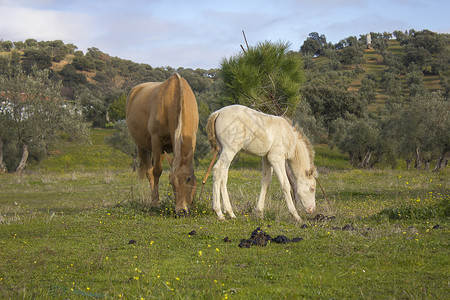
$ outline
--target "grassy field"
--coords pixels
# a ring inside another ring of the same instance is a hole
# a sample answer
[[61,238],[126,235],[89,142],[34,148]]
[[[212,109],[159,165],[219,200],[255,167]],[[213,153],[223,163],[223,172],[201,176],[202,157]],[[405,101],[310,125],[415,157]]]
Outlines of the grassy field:
[[[317,213],[331,218],[308,216],[298,207],[305,222],[298,224],[290,217],[276,179],[271,183],[264,219],[259,219],[251,214],[260,190],[260,175],[257,158],[242,157],[230,170],[228,186],[237,219],[218,222],[211,209],[211,177],[207,182],[201,199],[197,200],[190,217],[174,218],[173,198],[167,172],[163,173],[161,185],[162,207],[152,209],[146,205],[150,192],[147,184],[128,169],[131,161],[103,144],[103,139],[110,131],[94,131],[92,146],[68,145],[38,166],[31,166],[28,172],[22,175],[0,174],[0,298],[75,299],[261,299],[329,298],[388,299],[449,299],[449,169],[439,173],[398,170],[356,170],[349,167],[345,156],[322,146],[316,146],[316,163],[321,171],[320,182],[327,194],[328,201],[317,191]],[[238,248],[241,239],[247,239],[258,226],[273,237],[280,235],[303,238],[301,242],[285,244],[270,243],[264,247]],[[207,157],[197,169],[197,179],[202,180],[209,162]]]

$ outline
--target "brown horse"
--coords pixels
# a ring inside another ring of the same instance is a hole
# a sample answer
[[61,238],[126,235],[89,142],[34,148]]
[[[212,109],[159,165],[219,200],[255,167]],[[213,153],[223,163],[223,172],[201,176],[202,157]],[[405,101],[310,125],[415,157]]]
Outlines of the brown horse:
[[[137,147],[140,160],[139,167],[141,178],[145,174],[149,180],[152,191],[151,201],[153,205],[159,205],[159,194],[158,189],[159,179],[162,172],[162,162],[166,156],[171,168],[169,178],[175,197],[175,210],[178,215],[188,213],[196,191],[196,178],[194,172],[193,158],[195,149],[199,117],[196,99],[188,83],[179,74],[175,74],[163,82],[151,82],[140,84],[133,88],[127,98],[126,111],[126,121],[128,129]],[[174,158],[164,154],[173,152]]]

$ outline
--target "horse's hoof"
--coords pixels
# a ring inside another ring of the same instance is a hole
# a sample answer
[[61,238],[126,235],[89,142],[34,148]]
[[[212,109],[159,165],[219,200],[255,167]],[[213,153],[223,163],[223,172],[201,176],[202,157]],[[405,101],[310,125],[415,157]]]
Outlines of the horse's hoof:
[[227,219],[223,216],[219,217],[218,216],[218,221],[224,221]]

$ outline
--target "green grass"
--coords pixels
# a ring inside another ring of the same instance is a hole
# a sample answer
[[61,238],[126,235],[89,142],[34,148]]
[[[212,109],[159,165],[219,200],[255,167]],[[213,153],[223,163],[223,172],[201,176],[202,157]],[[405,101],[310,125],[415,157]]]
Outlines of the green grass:
[[91,172],[107,170],[124,170],[133,163],[130,157],[117,150],[112,148],[104,143],[104,138],[109,135],[113,134],[114,129],[92,129],[91,134],[91,144],[87,145],[83,145],[67,142],[61,142],[56,148],[51,150],[54,155],[44,160],[38,165],[32,165],[30,170],[34,171],[43,172]]
[[[278,299],[317,298],[350,299],[403,299],[407,298],[448,299],[449,259],[449,169],[439,173],[398,170],[356,170],[349,168],[344,156],[323,146],[317,146],[316,163],[323,171],[319,179],[327,195],[328,201],[317,191],[317,212],[336,219],[323,222],[315,221],[297,206],[307,228],[303,228],[290,217],[276,178],[269,189],[264,220],[251,214],[260,190],[260,166],[257,160],[244,156],[229,172],[228,188],[237,219],[219,222],[210,207],[212,176],[208,181],[190,216],[186,218],[174,218],[172,193],[167,172],[163,173],[160,189],[162,203],[160,208],[148,208],[146,200],[150,195],[148,185],[125,167],[121,168],[114,155],[107,156],[103,163],[106,168],[88,166],[73,148],[62,148],[62,155],[78,157],[79,161],[69,172],[50,171],[39,166],[21,175],[0,174],[0,299],[87,299],[91,298],[110,299],[252,299],[269,298]],[[252,231],[259,226],[272,236],[303,237],[303,242],[287,244],[270,243],[265,247],[238,248],[239,240],[249,238]],[[93,140],[92,150],[101,145],[105,132],[100,130]],[[198,179],[203,179],[209,160],[205,159],[196,172]],[[349,231],[341,230],[348,223],[356,230]],[[225,237],[231,239],[231,243],[223,242]],[[438,223],[441,229],[432,229]],[[188,235],[194,229],[197,235]]]

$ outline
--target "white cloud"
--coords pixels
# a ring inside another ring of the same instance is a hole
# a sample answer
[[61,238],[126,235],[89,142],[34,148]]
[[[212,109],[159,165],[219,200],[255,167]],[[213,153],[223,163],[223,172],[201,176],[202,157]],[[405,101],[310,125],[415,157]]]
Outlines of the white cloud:
[[0,8],[0,37],[5,40],[17,41],[32,38],[39,40],[56,40],[58,39],[75,43],[78,40],[82,40],[89,29],[89,16],[82,14],[48,10],[43,10],[30,8],[2,5]]

